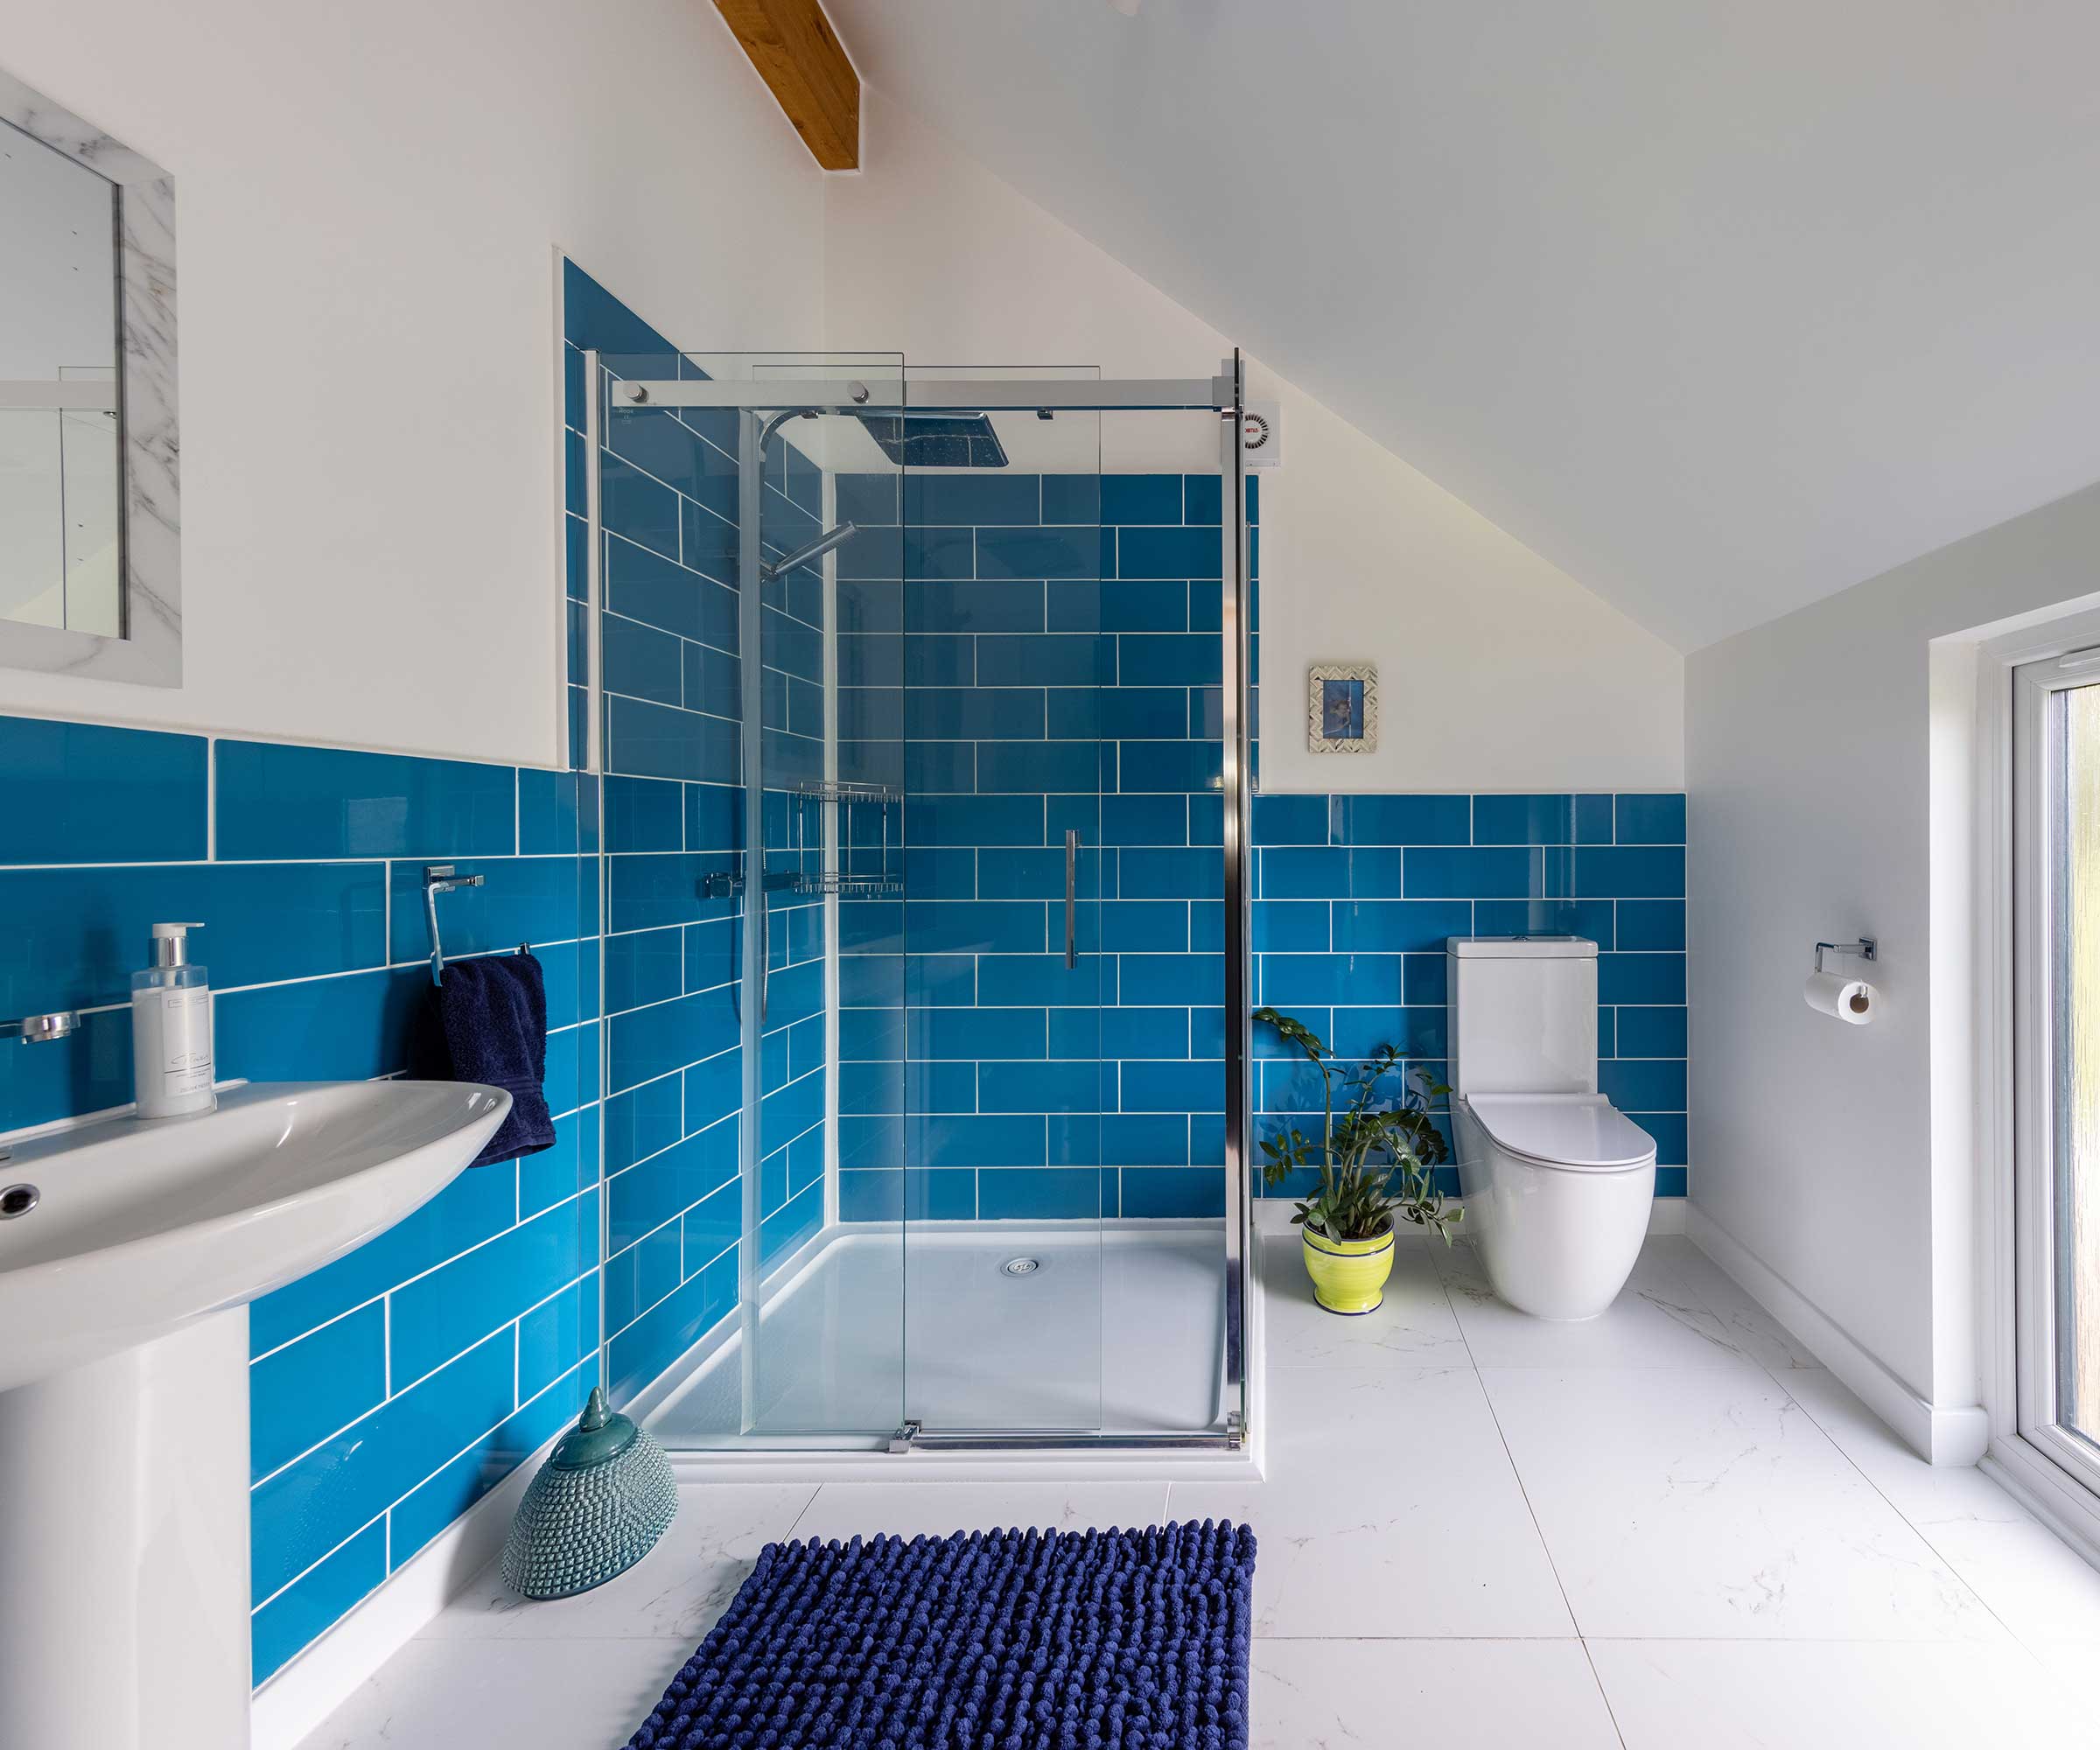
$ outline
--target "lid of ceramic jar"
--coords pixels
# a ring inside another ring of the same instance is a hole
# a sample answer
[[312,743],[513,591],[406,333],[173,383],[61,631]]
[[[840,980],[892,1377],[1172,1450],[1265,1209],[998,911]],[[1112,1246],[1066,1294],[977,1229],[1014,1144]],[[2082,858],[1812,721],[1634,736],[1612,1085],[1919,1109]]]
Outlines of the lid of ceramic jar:
[[602,1389],[593,1387],[579,1422],[556,1445],[547,1463],[561,1470],[584,1470],[610,1461],[628,1450],[639,1435],[636,1424],[626,1416],[610,1411]]

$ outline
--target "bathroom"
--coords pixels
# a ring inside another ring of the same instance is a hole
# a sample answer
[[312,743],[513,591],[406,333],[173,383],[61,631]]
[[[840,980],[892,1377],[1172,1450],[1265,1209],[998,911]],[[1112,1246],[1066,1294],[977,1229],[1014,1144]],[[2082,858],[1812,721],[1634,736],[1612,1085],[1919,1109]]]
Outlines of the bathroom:
[[[2062,219],[2100,152],[2079,82],[2100,29],[2081,12],[1836,24],[1796,20],[1378,7],[775,0],[284,11],[34,3],[0,42],[12,362],[0,368],[0,872],[12,911],[0,1042],[0,1742],[227,1746],[626,1745],[809,1541],[1048,1531],[1087,1561],[1245,1527],[1210,1660],[1219,1744],[1667,1745],[2082,1740],[2077,1680],[2100,1649],[2100,1428],[2088,1335],[2100,1259],[2081,1212],[2083,810],[2100,492],[2083,317],[2100,248]],[[524,1597],[505,1558],[594,1393],[663,1466],[662,1524],[572,1597]],[[466,989],[535,992],[515,1067],[432,1068],[430,1029]],[[1398,1168],[1366,1229],[1318,1200],[1334,1137]]]

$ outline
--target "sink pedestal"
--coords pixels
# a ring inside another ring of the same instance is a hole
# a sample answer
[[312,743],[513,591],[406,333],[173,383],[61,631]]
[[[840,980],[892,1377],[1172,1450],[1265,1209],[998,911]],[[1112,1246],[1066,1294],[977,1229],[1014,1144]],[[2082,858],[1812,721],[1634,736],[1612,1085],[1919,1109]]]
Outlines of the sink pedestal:
[[248,1744],[249,1674],[248,1314],[243,1306],[220,1312],[126,1351],[0,1393],[0,1744],[37,1750],[241,1750]]

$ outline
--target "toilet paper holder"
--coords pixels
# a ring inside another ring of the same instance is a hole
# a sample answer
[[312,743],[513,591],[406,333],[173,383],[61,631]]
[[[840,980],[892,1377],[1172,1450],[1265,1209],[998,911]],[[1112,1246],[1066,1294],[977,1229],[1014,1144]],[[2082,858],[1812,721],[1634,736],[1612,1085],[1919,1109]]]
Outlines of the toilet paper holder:
[[1815,944],[1815,971],[1819,974],[1824,971],[1823,955],[1827,951],[1855,956],[1867,962],[1877,960],[1877,939],[1864,937],[1855,942],[1840,943],[1819,942]]

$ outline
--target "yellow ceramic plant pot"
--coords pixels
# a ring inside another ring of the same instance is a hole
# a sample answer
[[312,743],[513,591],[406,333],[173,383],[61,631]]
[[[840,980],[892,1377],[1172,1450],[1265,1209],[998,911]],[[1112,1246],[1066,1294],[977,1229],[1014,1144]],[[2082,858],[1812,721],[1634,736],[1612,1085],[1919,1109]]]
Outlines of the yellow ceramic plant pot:
[[1368,1240],[1333,1240],[1304,1226],[1301,1230],[1306,1264],[1319,1306],[1337,1314],[1357,1315],[1374,1311],[1382,1303],[1382,1290],[1392,1268],[1394,1239],[1392,1229]]

